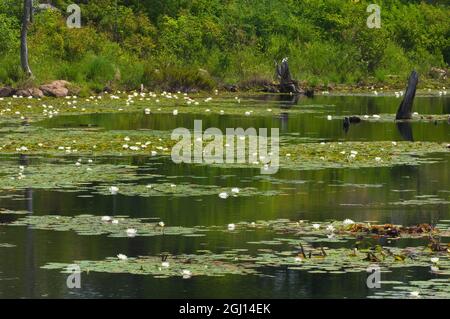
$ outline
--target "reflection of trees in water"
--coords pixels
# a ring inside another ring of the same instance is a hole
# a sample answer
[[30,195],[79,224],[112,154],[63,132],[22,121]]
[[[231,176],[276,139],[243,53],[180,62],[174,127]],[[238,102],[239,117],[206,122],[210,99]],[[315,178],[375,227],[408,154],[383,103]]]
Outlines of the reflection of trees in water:
[[288,122],[289,114],[285,112],[281,113],[280,113],[279,117],[280,121],[280,128],[281,132],[287,132],[288,130]]
[[301,95],[297,94],[276,94],[278,95],[272,94],[268,94],[266,95],[261,95],[255,98],[258,99],[256,100],[271,102],[279,102],[281,108],[289,108],[294,105],[297,105],[301,97]]
[[[33,231],[30,226],[27,226],[25,244],[25,262],[26,268],[25,281],[25,295],[29,298],[35,297],[35,270],[36,268],[34,252],[34,240]],[[26,188],[25,191],[26,209],[29,215],[33,214],[33,188]],[[27,155],[20,154],[19,159],[19,165],[27,167],[29,164],[29,159]]]
[[412,127],[410,122],[397,122],[396,124],[399,132],[403,139],[407,141],[414,141]]
[[[292,106],[297,105],[300,99],[301,95],[297,94],[283,94],[273,95],[267,94],[269,95],[263,95],[258,97],[258,99],[263,101],[278,102],[278,106],[282,109],[290,109]],[[280,124],[280,128],[281,132],[288,132],[288,124],[289,114],[285,112],[279,114]]]
[[281,105],[279,106],[282,108],[289,108],[295,105],[297,105],[300,99],[300,95],[296,94],[298,95],[279,95],[278,98],[279,98],[278,101],[279,101]]

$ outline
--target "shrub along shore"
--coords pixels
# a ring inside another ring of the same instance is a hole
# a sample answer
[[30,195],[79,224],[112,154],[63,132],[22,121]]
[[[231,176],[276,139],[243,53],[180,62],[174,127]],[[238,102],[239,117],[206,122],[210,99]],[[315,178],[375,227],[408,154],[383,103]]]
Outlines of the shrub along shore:
[[[366,23],[369,13],[365,12],[370,1],[315,0],[299,1],[263,0],[254,1],[186,0],[116,0],[79,1],[53,0],[50,6],[38,6],[50,1],[35,1],[34,19],[29,28],[28,39],[32,78],[26,78],[21,70],[19,56],[22,1],[2,0],[0,7],[0,96],[53,94],[41,87],[59,79],[70,82],[63,85],[68,92],[83,96],[105,91],[126,90],[139,90],[142,85],[150,91],[180,91],[187,92],[220,90],[235,91],[272,91],[276,80],[274,62],[288,56],[293,78],[298,79],[300,88],[327,91],[399,90],[404,88],[410,71],[416,69],[421,77],[420,88],[446,90],[442,87],[450,87],[448,76],[450,55],[450,10],[444,1],[435,1],[433,5],[420,1],[404,1],[380,0],[382,28],[369,30]],[[79,30],[66,27],[67,6],[74,2],[80,5],[82,26]]]

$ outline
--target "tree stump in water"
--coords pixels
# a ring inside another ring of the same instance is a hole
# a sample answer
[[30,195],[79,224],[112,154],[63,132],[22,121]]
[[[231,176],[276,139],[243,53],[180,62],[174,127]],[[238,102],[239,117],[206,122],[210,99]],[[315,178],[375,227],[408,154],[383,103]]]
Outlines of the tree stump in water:
[[396,119],[398,120],[402,120],[411,119],[412,117],[412,112],[413,104],[419,79],[418,73],[415,71],[413,71],[409,78],[408,85],[404,98],[397,112]]
[[293,80],[289,69],[288,60],[287,58],[284,58],[281,63],[281,64],[276,63],[276,75],[280,82],[280,92],[283,93],[301,93],[297,87],[297,81]]

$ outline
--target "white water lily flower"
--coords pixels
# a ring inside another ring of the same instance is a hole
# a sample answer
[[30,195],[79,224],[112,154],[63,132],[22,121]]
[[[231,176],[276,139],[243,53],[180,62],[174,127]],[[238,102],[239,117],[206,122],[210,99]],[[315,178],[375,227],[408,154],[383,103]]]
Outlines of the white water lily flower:
[[327,120],[331,121],[333,118],[331,115],[328,115],[327,118]]
[[127,136],[123,139],[128,142],[129,140],[130,142],[130,138]]
[[345,219],[343,222],[344,225],[347,226],[354,224],[356,223],[352,220],[350,219]]
[[137,234],[137,230],[132,228],[130,228],[126,230],[127,235],[130,236],[135,236]]
[[118,254],[117,256],[119,260],[127,260],[128,258],[126,255],[122,254]]
[[412,297],[419,297],[420,294],[419,291],[411,291],[410,294]]
[[251,112],[247,111],[245,113],[246,116],[250,116],[251,114]]
[[192,272],[189,270],[183,270],[182,273],[183,279],[188,279],[192,277]]
[[228,230],[232,231],[235,230],[236,226],[235,224],[228,224]]
[[102,221],[107,222],[111,221],[112,218],[109,216],[103,216],[101,219]]
[[330,232],[334,232],[335,231],[335,227],[332,225],[328,225],[326,229],[326,230]]
[[380,162],[382,160],[381,157],[377,157],[376,156],[375,161]]
[[165,227],[165,223],[162,221],[161,220],[158,224],[159,227]]
[[173,116],[174,114],[175,116],[178,115],[178,110],[175,109],[173,112]]
[[162,262],[161,266],[165,268],[166,268],[170,267],[170,263],[166,261],[164,262]]
[[112,224],[116,224],[115,225],[119,224],[119,220],[115,219],[113,221],[112,219]]
[[431,257],[431,261],[433,264],[437,264],[439,262],[439,258],[435,257],[433,257],[432,259]]
[[240,189],[236,187],[237,188],[232,188],[231,192],[236,194],[240,192]]
[[319,229],[320,228],[320,224],[314,224],[312,225],[314,229]]
[[219,194],[219,197],[222,199],[227,199],[229,196],[229,194],[225,192],[223,192]]
[[302,262],[302,258],[298,257],[296,257],[295,260],[295,262],[300,263]]
[[117,192],[119,191],[119,188],[115,186],[111,186],[109,189],[110,193],[114,195],[118,193]]

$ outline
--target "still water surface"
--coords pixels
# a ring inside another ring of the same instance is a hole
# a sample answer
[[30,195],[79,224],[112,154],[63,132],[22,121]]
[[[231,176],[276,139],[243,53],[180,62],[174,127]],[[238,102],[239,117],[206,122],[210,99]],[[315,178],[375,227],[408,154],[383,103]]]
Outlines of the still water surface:
[[[261,176],[258,169],[244,168],[227,168],[173,164],[169,158],[153,157],[101,158],[98,162],[135,165],[142,172],[156,172],[176,184],[183,182],[231,187],[252,187],[266,191],[277,191],[277,195],[244,197],[222,200],[217,195],[182,197],[105,196],[93,191],[96,185],[92,184],[69,192],[58,189],[29,189],[13,192],[0,191],[0,209],[26,210],[35,215],[71,215],[88,214],[159,218],[169,226],[224,225],[241,221],[284,219],[318,221],[352,219],[358,221],[374,221],[407,225],[422,223],[431,223],[450,218],[450,154],[435,154],[433,163],[411,166],[407,165],[381,168],[308,170],[302,171],[280,170],[275,176]],[[282,268],[264,270],[265,277],[229,275],[221,278],[197,277],[187,280],[179,278],[157,279],[147,276],[90,273],[82,275],[82,289],[67,289],[65,275],[53,270],[46,270],[39,268],[49,262],[72,262],[76,260],[99,260],[122,253],[128,256],[151,255],[167,252],[174,254],[193,253],[200,248],[218,252],[235,248],[251,248],[246,242],[273,239],[273,235],[264,232],[236,233],[212,232],[203,237],[163,236],[159,237],[109,238],[105,236],[79,236],[72,232],[58,232],[0,225],[0,242],[17,245],[12,248],[0,249],[0,298],[57,298],[64,297],[93,298],[116,297],[159,298],[365,298],[374,294],[366,285],[367,273],[315,274]],[[252,97],[242,101],[243,110],[246,104],[258,106],[308,108],[308,113],[285,114],[280,116],[248,117],[236,115],[198,115],[180,114],[176,117],[162,114],[99,114],[79,116],[63,116],[34,124],[47,127],[72,128],[89,126],[107,130],[133,130],[140,129],[171,130],[177,127],[193,128],[193,119],[203,119],[203,127],[217,127],[223,129],[230,127],[279,127],[282,134],[299,138],[300,143],[304,137],[327,141],[399,141],[404,140],[450,142],[450,123],[415,122],[402,129],[393,122],[364,122],[353,126],[346,132],[343,128],[341,119],[327,120],[327,116],[378,114],[395,113],[399,100],[392,97],[321,97],[291,103],[270,98]],[[450,98],[418,97],[415,110],[421,114],[450,114]],[[384,274],[383,280],[425,280],[433,277],[427,269],[411,268]],[[145,185],[158,181],[150,177],[136,181]],[[46,159],[34,159],[28,165],[37,165]],[[6,163],[20,160],[9,157],[1,160]],[[2,216],[1,223],[17,217]]]

